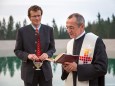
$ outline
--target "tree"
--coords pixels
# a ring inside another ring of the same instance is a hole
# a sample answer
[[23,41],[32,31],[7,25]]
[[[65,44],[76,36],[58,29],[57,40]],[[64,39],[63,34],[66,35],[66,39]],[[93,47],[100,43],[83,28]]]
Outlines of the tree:
[[112,17],[111,28],[111,38],[115,38],[115,34],[114,36],[115,32],[115,17],[113,13]]
[[1,28],[1,20],[0,22],[0,30]]
[[9,40],[11,40],[13,37],[13,27],[14,21],[12,16],[10,16],[9,19],[8,23],[7,32],[6,38]]
[[2,29],[1,20],[0,23],[0,41],[2,38]]
[[15,25],[15,30],[13,30],[13,39],[16,39],[16,35],[18,30],[21,26],[20,22],[17,22]]
[[105,33],[104,38],[110,38],[110,34],[111,26],[110,18],[108,17],[106,21],[105,20],[104,25]]
[[90,32],[90,31],[96,34],[97,35],[98,35],[102,38],[115,38],[115,34],[114,36],[115,30],[115,16],[113,15],[112,14],[112,19],[114,20],[110,21],[110,19],[108,16],[107,20],[103,20],[101,17],[100,13],[99,12],[97,16],[98,20],[97,22],[93,21],[93,23],[88,22],[88,26],[85,28],[86,32]]
[[26,26],[27,24],[26,18],[23,22],[23,26]]
[[[95,34],[100,36],[102,38],[115,38],[115,17],[114,13],[112,16],[112,20],[110,20],[109,16],[105,21],[102,17],[101,19],[101,16],[99,12],[97,16],[98,21],[88,22],[88,25],[89,26],[85,27],[86,32],[91,32],[95,33]],[[0,19],[0,40],[12,40],[16,38],[16,35],[17,31],[21,26],[20,21],[16,23],[15,24],[15,28],[14,25],[14,21],[12,16],[9,16],[9,19],[7,25],[5,19],[3,18],[2,22]],[[54,18],[52,22],[53,24],[52,26],[54,30],[54,38],[57,39],[64,39],[69,38],[69,35],[68,35],[65,27],[63,26],[59,27],[59,30],[57,25]],[[27,24],[26,18],[23,22],[23,26],[26,26]]]
[[90,32],[92,28],[92,24],[89,22],[88,21],[88,25],[89,26],[85,27],[85,31],[87,32]]
[[5,40],[6,38],[6,22],[4,18],[3,17],[3,22],[1,23],[0,21],[1,26],[0,24],[1,27],[0,28],[0,40]]
[[57,25],[55,21],[55,20],[54,18],[52,22],[53,24],[54,34],[54,38],[57,39],[58,39],[58,29]]
[[59,35],[59,39],[68,39],[69,37],[69,35],[68,35],[65,27],[61,26],[60,28]]
[[97,31],[97,35],[98,35],[102,38],[103,38],[105,34],[105,30],[103,24],[104,26],[104,21],[101,17],[100,13],[98,13],[98,17],[97,15],[98,19],[98,21],[96,27],[97,25],[96,33]]

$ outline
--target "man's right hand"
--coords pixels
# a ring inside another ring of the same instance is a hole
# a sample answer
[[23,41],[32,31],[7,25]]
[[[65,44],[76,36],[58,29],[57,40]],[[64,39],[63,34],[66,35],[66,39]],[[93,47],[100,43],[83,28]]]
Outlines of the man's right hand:
[[35,61],[36,59],[36,61],[40,59],[35,55],[37,54],[29,54],[28,56],[28,60],[29,59],[33,61]]

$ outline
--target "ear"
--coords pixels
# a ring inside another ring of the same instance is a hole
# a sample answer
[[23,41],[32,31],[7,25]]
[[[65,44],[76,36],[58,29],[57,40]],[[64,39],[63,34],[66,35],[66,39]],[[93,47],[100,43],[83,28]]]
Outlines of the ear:
[[81,24],[82,28],[85,28],[85,25],[83,23],[82,26]]
[[80,26],[81,29],[84,29],[85,27],[84,23],[83,25],[82,23]]
[[31,22],[31,17],[29,15],[28,17]]

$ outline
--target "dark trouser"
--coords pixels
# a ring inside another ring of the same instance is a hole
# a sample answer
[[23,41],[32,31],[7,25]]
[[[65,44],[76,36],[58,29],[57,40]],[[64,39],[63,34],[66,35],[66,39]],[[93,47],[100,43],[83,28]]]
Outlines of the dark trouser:
[[33,82],[31,83],[24,82],[25,86],[52,86],[52,79],[48,81],[45,81],[45,78],[43,72],[40,70],[35,70]]

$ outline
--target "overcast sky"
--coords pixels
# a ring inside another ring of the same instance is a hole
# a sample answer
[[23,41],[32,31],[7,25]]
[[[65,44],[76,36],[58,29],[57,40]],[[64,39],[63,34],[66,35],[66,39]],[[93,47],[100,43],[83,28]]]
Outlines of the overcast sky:
[[14,22],[21,21],[21,22],[26,18],[28,22],[29,23],[30,23],[28,18],[27,16],[27,12],[28,8],[32,5],[37,5],[41,6],[43,10],[42,23],[52,25],[52,20],[54,18],[59,27],[60,26],[62,25],[65,26],[65,22],[68,16],[73,13],[77,12],[81,14],[85,17],[86,23],[87,26],[87,22],[90,21],[90,22],[98,20],[97,19],[97,15],[99,11],[103,19],[111,18],[112,14],[114,14],[115,16],[115,0],[0,0],[0,20],[4,19],[3,18],[3,17],[7,20],[10,15],[12,15],[14,19]]

